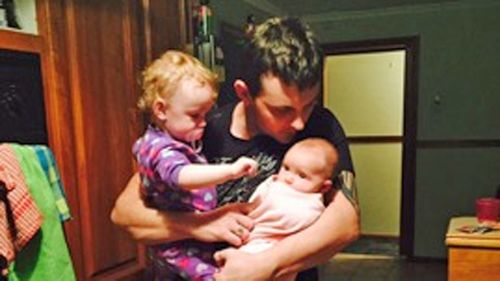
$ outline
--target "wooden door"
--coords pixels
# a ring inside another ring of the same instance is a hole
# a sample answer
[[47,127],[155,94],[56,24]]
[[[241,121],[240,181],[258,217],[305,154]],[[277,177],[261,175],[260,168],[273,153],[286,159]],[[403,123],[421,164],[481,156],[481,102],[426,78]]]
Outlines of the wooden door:
[[66,234],[78,280],[139,280],[144,266],[144,250],[123,231],[112,224],[109,216],[115,200],[135,170],[131,155],[131,146],[142,130],[142,120],[135,115],[135,104],[139,91],[138,83],[140,72],[149,60],[168,48],[180,48],[185,41],[182,30],[184,1],[168,1],[152,0],[136,1],[114,0],[40,0],[38,4],[39,32],[43,42],[42,68],[46,103],[49,141],[59,165],[73,217],[65,226]]

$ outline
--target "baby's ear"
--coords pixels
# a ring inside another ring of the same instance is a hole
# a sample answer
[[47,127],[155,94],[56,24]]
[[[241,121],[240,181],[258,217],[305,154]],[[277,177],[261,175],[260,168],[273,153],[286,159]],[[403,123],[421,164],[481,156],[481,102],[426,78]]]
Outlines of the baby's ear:
[[329,191],[332,187],[332,181],[328,179],[329,180],[325,180],[322,185],[320,189],[320,192],[324,194]]

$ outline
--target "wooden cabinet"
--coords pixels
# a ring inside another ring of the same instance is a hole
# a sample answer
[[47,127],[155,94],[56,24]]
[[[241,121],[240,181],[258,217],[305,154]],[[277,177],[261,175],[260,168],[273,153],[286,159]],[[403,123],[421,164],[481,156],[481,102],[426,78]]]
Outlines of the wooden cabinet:
[[476,233],[469,234],[458,231],[457,229],[467,225],[472,226],[477,225],[476,217],[459,217],[451,219],[446,239],[446,243],[449,251],[448,262],[448,281],[495,281],[500,279],[500,232],[494,231],[482,234]]
[[143,129],[142,120],[135,115],[135,103],[140,90],[138,83],[141,71],[147,62],[169,48],[181,49],[186,42],[184,1],[145,0],[141,1],[109,0],[37,0],[38,35],[30,35],[0,30],[0,48],[36,53],[40,55],[49,144],[56,156],[72,213],[73,219],[65,223],[65,230],[78,280],[140,280],[141,271],[144,266],[144,251],[124,232],[112,224],[109,218],[110,212],[115,200],[135,170],[131,154],[131,146]]

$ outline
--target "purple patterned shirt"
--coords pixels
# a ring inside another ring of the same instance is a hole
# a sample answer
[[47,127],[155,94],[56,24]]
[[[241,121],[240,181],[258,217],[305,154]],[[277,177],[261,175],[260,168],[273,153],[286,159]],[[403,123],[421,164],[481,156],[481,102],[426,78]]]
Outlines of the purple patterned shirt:
[[214,187],[210,187],[193,190],[185,190],[179,187],[178,183],[179,173],[184,166],[194,163],[207,163],[206,159],[201,155],[195,152],[191,146],[173,139],[170,135],[155,127],[150,125],[143,136],[136,141],[133,147],[133,152],[139,165],[139,171],[141,179],[141,191],[147,206],[162,210],[185,211],[205,211],[214,209],[216,206],[216,192]]

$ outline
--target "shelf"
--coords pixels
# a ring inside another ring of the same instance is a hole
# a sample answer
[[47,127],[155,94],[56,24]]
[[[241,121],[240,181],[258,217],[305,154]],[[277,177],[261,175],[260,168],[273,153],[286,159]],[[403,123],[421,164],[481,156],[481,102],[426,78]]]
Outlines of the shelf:
[[459,228],[465,226],[470,226],[474,227],[479,225],[478,224],[476,217],[470,216],[472,217],[456,217],[451,219],[446,236],[446,243],[449,247],[458,246],[468,247],[483,248],[493,248],[500,249],[500,234],[498,230],[500,229],[500,224],[497,226],[493,226],[494,230],[489,232],[483,233],[465,233],[460,231]]
[[40,37],[41,36],[30,34],[4,29],[0,29],[0,49],[5,49],[17,51],[21,51],[35,53],[42,53],[42,41]]

